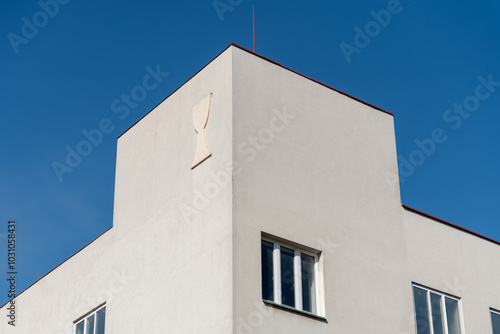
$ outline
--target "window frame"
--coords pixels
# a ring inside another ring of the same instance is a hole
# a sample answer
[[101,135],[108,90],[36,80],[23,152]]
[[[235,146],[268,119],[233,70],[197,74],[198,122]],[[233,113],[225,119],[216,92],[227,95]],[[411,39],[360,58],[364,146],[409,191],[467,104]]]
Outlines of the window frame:
[[500,317],[500,311],[492,308],[489,309],[490,312],[490,316],[492,332],[493,334],[497,334],[494,332],[493,321],[493,314],[494,314]]
[[97,312],[104,308],[106,308],[106,304],[102,304],[96,308],[74,321],[74,327],[73,334],[76,334],[77,325],[79,324],[83,321],[84,324],[83,333],[86,334],[87,330],[87,323],[88,323],[87,319],[88,319],[94,315],[94,333],[91,334],[95,334],[95,329],[97,318]]
[[457,301],[458,307],[461,333],[459,334],[464,334],[464,321],[462,305],[461,298],[447,293],[442,292],[438,290],[430,288],[426,286],[412,282],[412,288],[413,304],[414,312],[415,332],[418,334],[417,319],[417,312],[415,302],[415,296],[414,289],[415,287],[426,291],[427,304],[429,324],[430,334],[434,334],[434,329],[432,315],[432,310],[431,293],[441,296],[440,297],[441,316],[443,320],[443,326],[444,334],[449,334],[448,325],[448,318],[445,297]]
[[[273,261],[273,300],[263,299],[263,301],[295,310],[299,312],[303,312],[318,317],[324,317],[323,292],[322,283],[321,252],[315,251],[305,250],[304,247],[298,246],[293,243],[261,235],[261,245],[263,241],[273,244],[272,263]],[[292,307],[282,303],[281,274],[281,248],[283,247],[294,251],[293,263],[294,289],[295,305],[296,306]],[[315,312],[308,311],[303,309],[302,288],[302,272],[301,253],[313,257],[314,261],[313,270],[314,270],[315,300]],[[262,280],[262,271],[261,273]],[[261,269],[262,270],[262,262]]]

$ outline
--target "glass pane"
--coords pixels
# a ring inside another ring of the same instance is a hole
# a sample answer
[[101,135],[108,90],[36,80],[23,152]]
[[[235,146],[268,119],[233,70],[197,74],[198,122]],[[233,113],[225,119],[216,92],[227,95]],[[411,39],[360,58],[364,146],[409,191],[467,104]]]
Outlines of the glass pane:
[[500,334],[500,314],[493,312],[491,313],[493,329],[493,334]]
[[445,298],[445,303],[446,313],[448,328],[448,333],[451,334],[461,334],[461,329],[459,309],[458,301],[457,300],[446,297]]
[[430,327],[429,315],[428,302],[427,291],[423,289],[413,286],[414,294],[414,299],[416,319],[417,334],[431,334]]
[[302,286],[302,290],[303,310],[311,312],[316,313],[316,297],[314,275],[314,264],[315,260],[312,256],[301,254],[301,266]]
[[430,294],[431,302],[432,320],[433,324],[434,334],[444,334],[443,316],[442,312],[441,301],[441,295],[436,294],[431,292]]
[[79,322],[76,326],[75,334],[84,334],[84,320],[83,320]]
[[273,286],[274,277],[273,276],[273,244],[266,241],[262,241],[261,246],[261,255],[262,277],[262,299],[267,300],[274,301]]
[[95,334],[104,334],[105,324],[105,317],[106,307],[103,307],[103,308],[96,312],[96,319]]
[[94,320],[95,316],[93,315],[86,319],[87,323],[86,334],[94,334]]
[[293,250],[281,247],[280,257],[281,261],[281,280],[282,300],[282,304],[288,306],[295,307],[295,302],[294,279],[294,264],[293,266],[294,258],[294,252]]

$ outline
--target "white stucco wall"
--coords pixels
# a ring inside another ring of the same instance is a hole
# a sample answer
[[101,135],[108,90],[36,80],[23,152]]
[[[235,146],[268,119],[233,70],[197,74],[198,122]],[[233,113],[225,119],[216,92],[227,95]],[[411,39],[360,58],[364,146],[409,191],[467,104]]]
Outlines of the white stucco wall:
[[[115,203],[113,228],[23,293],[17,299],[17,325],[14,329],[4,321],[0,321],[0,333],[12,333],[73,334],[73,321],[103,302],[107,304],[106,333],[231,333],[232,323],[232,192],[230,173],[214,175],[231,160],[232,51],[228,49],[118,139]],[[208,144],[213,153],[212,157],[193,171],[191,166],[196,146],[196,136],[192,121],[192,107],[209,93],[213,93],[211,112],[207,127]],[[214,178],[218,180],[217,194],[204,203],[197,194],[213,190]],[[0,312],[6,314],[5,306]]]
[[[138,254],[134,266],[141,278],[140,284],[141,292],[134,300],[127,300],[125,296],[116,319],[110,318],[110,333],[138,332],[151,333],[162,333],[166,331],[174,333],[192,333],[213,331],[226,332],[231,329],[232,295],[231,291],[232,281],[232,190],[229,173],[226,181],[227,185],[214,188],[216,173],[231,160],[231,124],[232,120],[231,51],[227,51],[217,58],[121,137],[118,141],[118,149],[115,200],[115,223],[118,235],[133,243],[136,237],[128,232],[140,224],[142,236],[136,239],[152,246],[147,265],[141,262],[144,254]],[[196,146],[196,134],[193,127],[192,107],[213,92],[210,115],[206,129],[209,149],[213,152],[213,156],[192,171],[191,166]],[[134,319],[138,317],[137,306],[144,304],[140,322],[134,322],[137,330],[131,331],[124,319]],[[145,269],[149,273],[145,278],[140,274]],[[218,193],[210,199],[212,191]],[[149,220],[151,225],[142,225]]]
[[[399,189],[386,179],[387,175],[397,175],[396,146],[392,116],[321,85],[232,45],[118,139],[115,202],[113,228],[19,296],[17,325],[14,329],[4,321],[0,323],[0,333],[73,334],[73,321],[105,301],[107,306],[106,333],[389,333],[404,334],[415,333],[412,288],[412,281],[462,298],[465,333],[491,333],[488,307],[500,309],[499,275],[500,246],[401,207]],[[261,298],[260,233],[266,233],[322,251],[325,322],[264,305]],[[213,156],[191,171],[196,142],[192,121],[192,107],[210,93],[214,93],[207,128],[208,145]]]
[[[253,326],[253,333],[274,333],[278,328],[285,333],[355,333],[371,332],[377,327],[381,333],[388,333],[400,328],[407,328],[398,313],[384,311],[397,304],[400,311],[410,312],[411,303],[404,303],[408,296],[403,287],[394,285],[392,278],[399,275],[405,259],[404,232],[402,228],[399,192],[390,190],[384,176],[385,170],[397,174],[393,120],[391,116],[237,48],[233,53],[234,89],[233,143],[234,157],[242,167],[242,172],[234,177],[234,218],[235,332],[244,332],[241,319],[248,319],[256,309],[255,302],[261,302],[260,245],[261,232],[266,232],[323,251],[326,312],[327,324],[278,309],[259,326]],[[293,116],[283,130],[274,132],[274,138],[252,157],[248,150],[249,136],[265,137],[275,110],[285,110]],[[379,303],[377,309],[372,308],[375,301]]]
[[[486,284],[463,294],[467,333],[491,333],[488,306],[497,307],[500,300],[493,281],[499,277],[500,272],[493,264],[498,262],[500,247],[464,233],[450,230],[427,218],[419,219],[426,222],[406,223],[419,218],[411,217],[401,207],[399,189],[385,177],[398,174],[393,120],[391,116],[237,48],[233,53],[234,108],[233,125],[233,154],[243,171],[234,177],[234,333],[415,333],[412,287],[412,281],[451,293],[444,284],[463,276],[469,286]],[[263,232],[323,251],[324,286],[327,323],[285,311],[264,306],[261,300],[260,241]],[[273,123],[276,110],[283,110],[292,115],[282,130]],[[427,238],[427,228],[435,230],[434,237],[442,243]],[[478,263],[472,259],[478,256],[483,258]],[[273,127],[279,131],[269,131]]]
[[463,313],[465,333],[492,333],[491,317],[489,312],[490,308],[500,309],[500,286],[499,282],[500,272],[500,245],[486,240],[408,210],[404,210],[404,221],[407,249],[408,279],[414,282],[461,298]]

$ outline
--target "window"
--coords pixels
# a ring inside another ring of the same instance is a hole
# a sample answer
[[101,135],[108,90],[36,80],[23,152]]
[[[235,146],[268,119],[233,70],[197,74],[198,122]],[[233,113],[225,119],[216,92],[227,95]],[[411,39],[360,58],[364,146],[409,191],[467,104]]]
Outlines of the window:
[[309,252],[275,241],[262,238],[261,245],[262,287],[262,296],[263,300],[293,308],[318,315],[322,313],[320,311],[319,294],[319,254]]
[[413,288],[415,312],[416,320],[417,334],[462,334],[462,327],[460,311],[459,299],[429,289],[414,285]]
[[75,334],[104,334],[105,324],[105,318],[106,306],[102,306],[88,315],[83,318],[83,319],[76,323],[75,328]]
[[491,311],[492,324],[493,330],[493,334],[500,334],[500,312],[492,310]]

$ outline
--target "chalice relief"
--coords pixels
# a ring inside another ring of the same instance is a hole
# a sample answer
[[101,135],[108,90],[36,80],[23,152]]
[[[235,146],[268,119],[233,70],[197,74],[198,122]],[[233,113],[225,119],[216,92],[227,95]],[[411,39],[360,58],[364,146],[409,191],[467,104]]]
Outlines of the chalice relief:
[[193,115],[193,122],[194,128],[197,134],[197,144],[194,158],[191,169],[193,169],[199,165],[207,159],[212,155],[208,147],[205,130],[208,120],[210,109],[212,93],[206,96],[206,97],[193,107],[192,111]]

